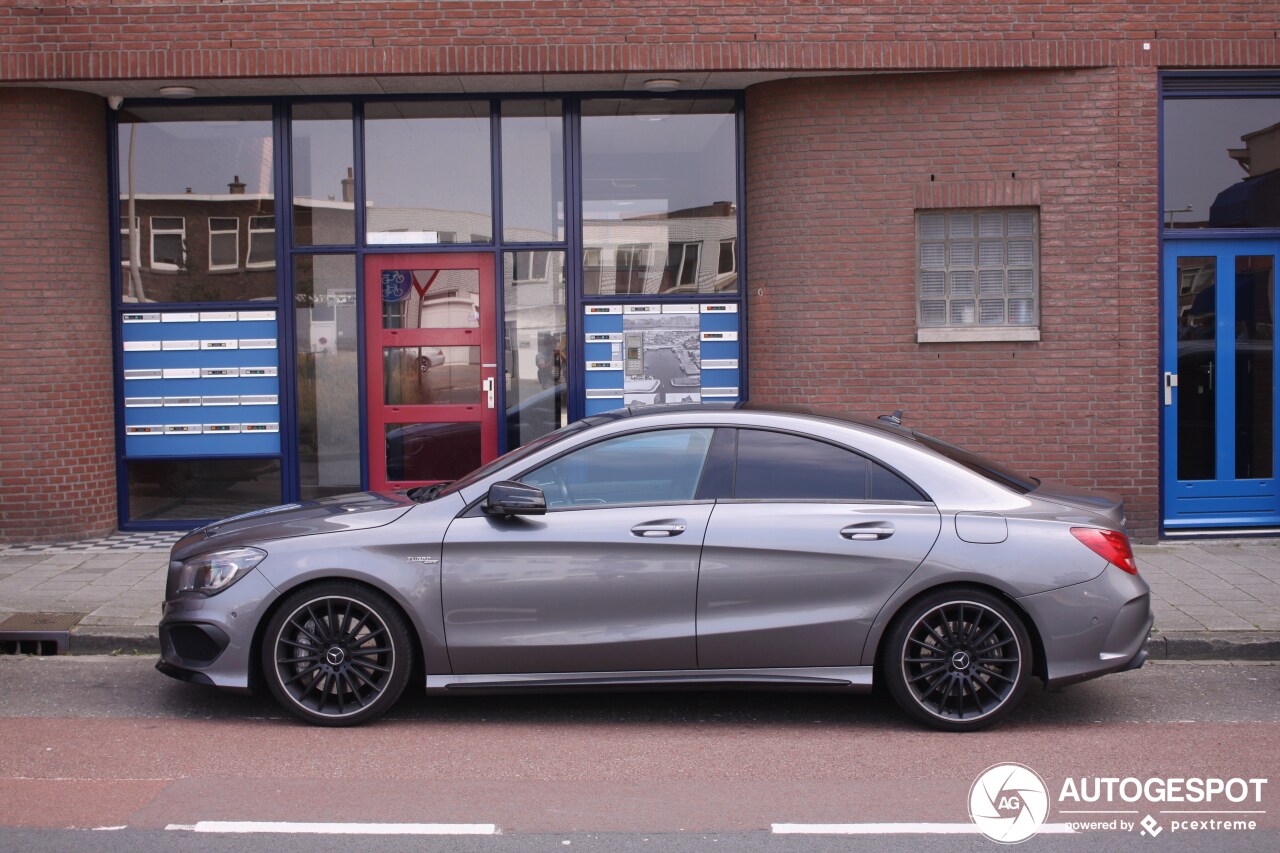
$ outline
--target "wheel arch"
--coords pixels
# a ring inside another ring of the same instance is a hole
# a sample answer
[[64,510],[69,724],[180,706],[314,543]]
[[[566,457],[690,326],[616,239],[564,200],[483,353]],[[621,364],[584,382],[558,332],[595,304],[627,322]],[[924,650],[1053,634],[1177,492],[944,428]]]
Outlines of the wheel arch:
[[263,612],[254,630],[250,654],[249,679],[250,690],[256,695],[261,693],[265,685],[262,663],[262,644],[267,627],[288,598],[300,591],[331,582],[344,582],[376,592],[386,598],[409,627],[411,660],[410,683],[425,683],[425,652],[419,625],[411,612],[394,592],[368,580],[343,574],[334,574],[309,577],[296,584],[278,590],[279,594]]
[[981,582],[965,580],[939,583],[914,591],[912,595],[898,604],[887,618],[877,620],[872,635],[867,638],[872,651],[872,663],[878,676],[883,664],[884,650],[882,646],[883,639],[911,607],[924,598],[942,591],[978,590],[996,597],[1009,606],[1021,620],[1031,640],[1034,657],[1032,674],[1047,682],[1047,658],[1039,627],[1025,608],[1013,597],[999,587]]

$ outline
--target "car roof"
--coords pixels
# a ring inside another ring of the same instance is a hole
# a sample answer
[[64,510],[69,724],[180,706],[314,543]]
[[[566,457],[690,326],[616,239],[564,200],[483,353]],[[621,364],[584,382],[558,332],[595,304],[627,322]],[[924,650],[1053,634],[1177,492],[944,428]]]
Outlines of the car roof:
[[629,418],[700,412],[740,412],[790,415],[813,419],[836,421],[844,424],[867,428],[902,439],[912,441],[917,440],[914,430],[888,422],[838,411],[797,404],[747,402],[733,403],[693,403],[659,404],[628,407],[607,412],[590,419],[596,422]]

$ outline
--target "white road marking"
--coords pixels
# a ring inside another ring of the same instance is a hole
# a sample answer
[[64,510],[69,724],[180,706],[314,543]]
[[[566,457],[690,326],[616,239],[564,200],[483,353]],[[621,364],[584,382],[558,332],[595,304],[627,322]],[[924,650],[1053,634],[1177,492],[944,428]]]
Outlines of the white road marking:
[[358,835],[491,835],[498,834],[496,824],[468,824],[364,823],[307,823],[256,821],[200,821],[193,825],[169,824],[166,830],[237,834],[260,833]]
[[[770,827],[773,834],[866,835],[883,835],[918,834],[940,835],[981,834],[977,826],[971,823],[875,823],[853,824],[807,824],[775,823]],[[1073,834],[1074,830],[1068,824],[1044,824],[1036,834]]]

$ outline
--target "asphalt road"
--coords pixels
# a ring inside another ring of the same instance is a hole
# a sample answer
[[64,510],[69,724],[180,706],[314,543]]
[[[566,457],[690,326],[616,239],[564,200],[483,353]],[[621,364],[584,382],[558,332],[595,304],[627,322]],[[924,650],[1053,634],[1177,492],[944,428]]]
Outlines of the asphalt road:
[[[1051,802],[1050,825],[1028,842],[1028,849],[1111,850],[1143,845],[1162,850],[1280,850],[1280,665],[1156,662],[1139,671],[1030,696],[1011,720],[987,732],[962,736],[931,732],[904,721],[887,699],[831,694],[713,692],[562,695],[406,697],[387,719],[361,729],[329,730],[306,727],[283,716],[269,700],[225,695],[156,674],[150,657],[0,658],[0,851],[408,850],[924,850],[999,849],[983,836],[922,834],[974,828],[968,814],[969,791],[984,769],[1001,762],[1020,762],[1044,778]],[[1063,801],[1063,785],[1108,777],[1262,779],[1260,798],[1234,803],[1220,795],[1211,803]],[[301,824],[412,824],[414,832],[464,824],[497,834],[454,838],[300,834]],[[1160,829],[1157,838],[1113,829],[1050,835],[1052,827],[1079,820],[1137,822],[1150,814]],[[904,824],[875,835],[780,835],[779,824],[834,826]],[[1255,820],[1252,832],[1176,828],[1178,820]],[[265,836],[223,830],[288,829]],[[286,827],[245,826],[245,822],[286,822]]]

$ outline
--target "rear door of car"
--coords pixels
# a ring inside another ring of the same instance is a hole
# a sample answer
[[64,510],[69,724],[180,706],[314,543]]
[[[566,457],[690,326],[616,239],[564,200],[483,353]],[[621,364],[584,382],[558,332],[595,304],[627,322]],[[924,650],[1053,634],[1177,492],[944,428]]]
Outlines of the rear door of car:
[[540,516],[491,517],[475,510],[453,521],[446,535],[442,557],[442,597],[450,662],[454,673],[545,673],[696,669],[695,607],[699,554],[714,502],[697,497],[714,430],[706,427],[642,430],[611,438],[574,450],[521,476],[521,481],[544,490],[549,510]]
[[697,609],[697,661],[702,669],[857,665],[869,627],[885,601],[924,559],[939,535],[940,515],[924,493],[885,466],[846,447],[806,436],[761,429],[722,430],[715,454],[736,458],[735,476],[725,492],[733,497],[718,501],[708,525],[700,567]]

